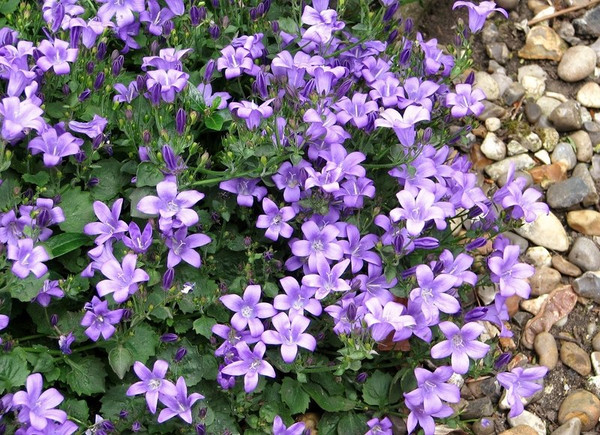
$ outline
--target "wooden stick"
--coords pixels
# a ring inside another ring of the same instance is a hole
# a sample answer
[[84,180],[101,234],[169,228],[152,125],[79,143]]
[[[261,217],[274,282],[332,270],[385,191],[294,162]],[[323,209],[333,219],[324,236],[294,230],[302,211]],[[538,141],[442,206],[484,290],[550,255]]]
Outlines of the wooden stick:
[[534,24],[554,18],[562,15],[582,9],[587,8],[596,4],[600,3],[600,0],[593,0],[588,3],[589,4],[573,6],[556,12],[552,14],[542,17],[536,18],[531,20],[526,23],[530,26]]

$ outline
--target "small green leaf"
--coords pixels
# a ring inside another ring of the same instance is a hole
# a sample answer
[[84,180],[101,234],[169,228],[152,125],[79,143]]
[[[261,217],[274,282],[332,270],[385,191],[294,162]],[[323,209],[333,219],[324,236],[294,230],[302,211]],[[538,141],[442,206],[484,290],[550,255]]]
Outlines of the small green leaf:
[[105,381],[106,373],[104,365],[99,359],[91,356],[83,357],[71,357],[65,360],[71,368],[70,372],[66,376],[66,382],[77,395],[89,395],[105,392]]
[[66,399],[60,408],[67,412],[69,417],[73,417],[81,421],[87,421],[89,417],[89,409],[87,404],[85,400]]
[[27,366],[26,361],[14,354],[0,355],[0,394],[13,389],[24,385],[29,373]]
[[4,0],[4,1],[0,6],[0,14],[5,15],[5,16],[11,14],[16,11],[19,3],[19,0]]
[[382,407],[387,404],[389,391],[392,380],[392,375],[377,370],[369,377],[363,386],[363,397],[365,402],[370,405]]
[[23,174],[22,178],[25,182],[33,184],[37,186],[42,187],[47,185],[50,179],[50,177],[48,173],[43,171],[41,171],[35,174]]
[[351,412],[349,413],[345,413],[341,418],[337,426],[337,434],[340,435],[356,434],[360,434],[364,433],[367,426],[367,419],[364,414],[360,415]]
[[121,163],[112,158],[107,160],[103,160],[94,164],[99,166],[91,171],[91,176],[98,178],[98,184],[91,188],[92,197],[97,200],[106,201],[113,199],[118,195],[122,187],[128,183],[129,178],[125,176],[121,173]]
[[125,347],[130,350],[134,361],[139,361],[145,364],[150,357],[155,355],[156,350],[156,346],[158,342],[158,336],[152,327],[144,324],[141,324],[130,331],[130,336],[125,343]]
[[52,237],[45,242],[46,249],[51,259],[59,257],[73,251],[89,242],[90,242],[90,237],[81,233],[63,233]]
[[3,183],[0,186],[0,209],[3,210],[13,206],[16,198],[19,194],[20,186],[19,182],[12,171],[10,171],[2,174]]
[[287,377],[283,380],[280,392],[282,401],[289,407],[291,414],[295,414],[304,413],[308,408],[310,398],[308,394],[303,391],[299,382],[291,378]]
[[138,167],[136,174],[136,187],[144,187],[146,186],[153,187],[155,186],[164,179],[164,176],[160,170],[157,166],[150,162],[142,162]]
[[124,347],[119,345],[111,350],[109,353],[109,363],[114,372],[116,373],[119,379],[123,379],[125,375],[132,365],[134,361],[132,353]]
[[60,229],[67,233],[81,233],[86,223],[97,221],[92,205],[93,203],[90,192],[83,192],[78,188],[70,188],[62,194],[62,200],[60,204],[65,216],[65,221],[59,224]]
[[353,409],[355,405],[355,402],[345,398],[346,397],[329,395],[321,386],[313,383],[308,383],[306,384],[302,384],[302,387],[310,396],[323,410],[331,412],[349,411]]
[[29,302],[36,297],[42,287],[44,282],[48,275],[46,273],[42,278],[38,279],[31,273],[27,278],[18,280],[10,286],[10,293],[12,297],[19,300],[23,302]]
[[193,323],[193,328],[196,333],[205,337],[209,339],[212,335],[212,328],[217,322],[216,320],[210,317],[205,316],[195,320]]
[[203,119],[207,128],[212,129],[210,130],[220,131],[223,126],[224,122],[224,120],[218,112],[212,114],[208,117]]
[[[337,435],[337,427],[342,416],[338,413],[325,412],[320,419],[317,427],[319,435]],[[350,433],[346,435],[351,435]]]

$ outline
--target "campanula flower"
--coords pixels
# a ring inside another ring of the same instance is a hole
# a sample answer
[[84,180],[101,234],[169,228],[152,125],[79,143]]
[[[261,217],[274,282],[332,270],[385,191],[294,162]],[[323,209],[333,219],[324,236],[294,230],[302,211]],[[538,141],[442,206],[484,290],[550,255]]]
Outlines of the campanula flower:
[[33,103],[31,99],[26,99],[22,101],[17,97],[5,97],[0,103],[0,120],[2,124],[0,133],[3,139],[11,143],[23,137],[26,129],[35,129],[38,133],[42,131],[46,123],[41,117],[43,110],[37,105]]
[[43,285],[38,294],[34,300],[42,306],[47,307],[50,303],[51,297],[60,298],[64,297],[64,293],[60,287],[58,280],[45,280]]
[[259,336],[264,330],[264,326],[260,319],[273,317],[277,312],[271,304],[265,302],[259,303],[262,292],[260,285],[248,285],[244,291],[243,298],[238,295],[232,294],[221,296],[220,301],[229,309],[235,312],[231,319],[231,324],[237,331],[242,331],[248,326],[253,337]]
[[535,382],[545,376],[548,371],[547,367],[540,366],[531,368],[515,367],[509,372],[500,373],[496,376],[498,381],[507,391],[507,400],[511,409],[508,415],[513,418],[521,414],[524,409],[522,398],[530,397],[543,388],[541,384]]
[[181,375],[176,382],[176,394],[172,395],[163,394],[158,396],[160,400],[166,407],[159,414],[157,421],[161,423],[177,415],[188,424],[192,424],[192,418],[191,409],[195,402],[204,398],[205,397],[198,393],[193,393],[188,396],[187,391],[187,386],[184,379]]
[[501,251],[501,255],[492,256],[488,258],[488,267],[491,272],[490,277],[493,282],[498,283],[501,296],[508,297],[517,294],[526,300],[529,296],[531,289],[527,279],[533,275],[535,271],[534,267],[525,263],[519,263],[518,261],[520,250],[517,245],[508,245]]
[[113,325],[119,323],[123,315],[124,309],[108,310],[108,301],[103,301],[94,296],[91,303],[86,304],[86,309],[87,311],[81,321],[81,325],[87,327],[85,333],[92,341],[97,341],[101,334],[106,341],[113,335],[116,329]]
[[126,393],[127,396],[133,396],[141,394],[145,394],[146,401],[149,409],[153,415],[156,411],[159,395],[176,396],[177,390],[173,384],[169,381],[164,379],[168,368],[168,362],[158,359],[154,364],[151,372],[141,361],[136,361],[133,366],[134,371],[140,380],[129,387]]
[[343,256],[343,248],[338,244],[336,239],[339,234],[339,230],[334,225],[325,225],[322,229],[313,221],[306,221],[301,228],[306,240],[298,240],[291,243],[291,250],[294,255],[300,257],[308,257],[308,265],[310,270],[314,272],[318,271],[317,263],[328,263],[328,260],[341,260]]
[[173,235],[167,238],[165,243],[169,250],[167,258],[167,267],[172,268],[179,264],[182,260],[198,269],[201,265],[201,257],[194,249],[205,245],[211,242],[211,238],[203,234],[195,234],[187,235],[187,227],[182,227],[173,232]]
[[280,284],[286,294],[279,294],[274,298],[273,305],[277,310],[283,311],[287,311],[290,319],[297,315],[304,315],[305,310],[315,316],[319,316],[322,311],[321,303],[314,297],[316,290],[315,288],[303,285],[299,285],[298,281],[292,277],[285,277],[280,279]]
[[288,427],[286,427],[281,417],[277,415],[274,420],[272,430],[274,434],[281,435],[303,435],[305,430],[305,422],[299,422],[295,423]]
[[150,276],[142,269],[136,268],[137,260],[137,256],[133,254],[126,254],[121,264],[116,260],[110,260],[102,265],[101,272],[109,279],[100,281],[96,286],[98,294],[102,297],[112,293],[115,301],[121,303],[125,301],[138,290],[138,283],[148,281]]
[[491,347],[477,339],[482,334],[485,329],[482,325],[474,322],[468,322],[461,328],[449,321],[443,321],[438,326],[447,339],[433,346],[431,350],[431,357],[438,359],[443,358],[451,355],[452,368],[456,373],[463,374],[467,373],[469,369],[469,358],[476,360],[484,359]]
[[259,215],[257,219],[256,226],[258,228],[266,228],[265,236],[271,240],[276,241],[280,236],[284,238],[290,238],[293,233],[293,229],[287,222],[295,217],[296,213],[292,207],[282,207],[280,210],[273,201],[265,197],[262,201],[263,209],[266,214]]
[[244,388],[247,394],[254,391],[258,383],[258,376],[261,375],[273,378],[276,376],[274,369],[268,362],[264,361],[263,357],[266,350],[266,345],[262,342],[257,342],[252,352],[246,343],[242,341],[235,345],[240,360],[233,362],[222,369],[221,372],[227,375],[236,376],[244,376]]
[[144,232],[141,232],[139,226],[135,222],[131,222],[128,227],[128,232],[129,236],[123,236],[122,239],[123,243],[137,254],[145,253],[148,250],[152,243],[152,225],[148,222],[144,228]]
[[26,384],[26,391],[19,391],[15,393],[12,399],[12,405],[19,409],[18,420],[23,423],[29,423],[34,430],[43,431],[53,421],[63,424],[67,418],[66,411],[55,409],[59,404],[63,402],[64,398],[54,387],[42,392],[43,384],[43,379],[41,373],[33,373],[27,377]]
[[70,68],[69,63],[75,62],[79,50],[75,48],[69,48],[69,43],[56,38],[53,42],[44,39],[37,48],[39,52],[43,54],[43,56],[39,57],[36,62],[39,68],[46,73],[52,67],[56,75],[65,75],[70,73]]
[[269,99],[261,104],[260,106],[253,102],[249,101],[233,102],[229,104],[230,110],[238,117],[245,120],[247,127],[252,130],[258,127],[263,119],[269,118],[273,113],[273,109],[270,105],[273,99]]
[[310,320],[304,316],[298,315],[290,319],[285,313],[280,313],[272,318],[272,324],[276,331],[269,330],[262,332],[261,339],[264,343],[274,345],[280,345],[281,356],[284,361],[289,364],[295,360],[299,347],[305,348],[311,352],[315,350],[317,344],[315,338],[311,335],[304,332],[310,324]]
[[482,29],[487,18],[490,14],[496,11],[499,12],[508,18],[508,14],[504,9],[497,7],[494,1],[482,1],[478,6],[474,3],[465,1],[456,1],[454,4],[452,9],[463,6],[468,8],[469,20],[469,28],[472,33],[475,33]]
[[418,388],[405,394],[405,398],[413,403],[423,403],[424,410],[428,413],[434,413],[438,412],[445,407],[443,401],[451,403],[458,403],[460,399],[460,393],[459,389],[456,385],[446,382],[451,378],[454,373],[451,367],[446,366],[442,366],[437,368],[434,372],[418,367],[413,370],[416,377]]
[[11,271],[18,277],[24,279],[32,272],[36,278],[41,278],[48,270],[47,266],[42,263],[50,259],[44,247],[40,246],[34,246],[33,240],[28,238],[18,240],[15,245],[8,245],[8,249],[7,258],[14,261]]
[[84,227],[84,233],[88,235],[98,235],[95,240],[96,245],[101,245],[110,240],[120,240],[128,229],[127,223],[119,219],[123,203],[123,198],[120,198],[115,201],[110,209],[102,201],[94,201],[93,208],[99,222],[88,223]]
[[237,202],[239,206],[252,207],[255,196],[259,201],[266,195],[267,189],[261,186],[257,186],[261,179],[236,178],[231,180],[224,181],[219,184],[219,188],[231,193],[237,194]]
[[40,135],[30,141],[27,147],[32,150],[32,154],[36,154],[43,153],[43,159],[45,167],[50,167],[55,166],[61,163],[63,157],[77,154],[83,144],[83,140],[76,138],[69,133],[65,132],[59,135],[54,128],[49,128]]

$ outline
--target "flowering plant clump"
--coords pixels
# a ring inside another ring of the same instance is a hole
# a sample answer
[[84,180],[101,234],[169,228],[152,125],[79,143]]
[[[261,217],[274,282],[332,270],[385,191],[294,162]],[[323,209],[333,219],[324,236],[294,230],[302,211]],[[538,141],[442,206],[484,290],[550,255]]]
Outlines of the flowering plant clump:
[[[39,3],[13,0],[0,5],[0,237],[2,247],[0,285],[0,432],[27,434],[52,433],[130,433],[301,434],[316,424],[320,433],[389,434],[404,419],[409,430],[433,434],[436,423],[467,425],[449,405],[460,401],[459,377],[497,374],[514,416],[523,411],[523,399],[537,392],[544,369],[516,367],[498,374],[496,360],[506,361],[495,336],[509,337],[507,298],[528,296],[532,267],[519,262],[519,251],[502,233],[549,211],[537,194],[511,172],[504,187],[488,196],[479,188],[468,159],[452,148],[471,128],[471,116],[483,112],[482,91],[471,88],[468,30],[462,28],[456,44],[444,50],[414,31],[411,19],[399,19],[397,1],[330,4],[320,0],[299,7],[267,0],[250,2],[161,0],[45,0]],[[478,31],[495,4],[455,3],[469,8],[470,31]],[[487,305],[473,297],[476,287],[494,286],[494,299]]]

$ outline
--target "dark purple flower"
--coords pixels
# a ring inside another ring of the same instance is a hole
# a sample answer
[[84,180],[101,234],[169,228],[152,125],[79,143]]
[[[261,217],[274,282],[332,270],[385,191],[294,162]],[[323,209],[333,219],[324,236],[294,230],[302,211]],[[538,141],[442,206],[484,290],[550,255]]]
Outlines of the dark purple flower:
[[248,285],[244,291],[243,298],[238,295],[233,294],[221,296],[220,300],[226,307],[235,313],[231,319],[231,325],[238,331],[242,331],[248,326],[253,337],[259,336],[264,330],[263,323],[259,320],[262,318],[268,318],[274,316],[277,312],[271,304],[265,302],[259,303],[261,295],[261,289],[260,285]]
[[272,366],[267,362],[262,359],[266,350],[266,345],[262,342],[258,342],[252,352],[246,342],[241,341],[235,345],[240,360],[233,362],[222,369],[221,372],[227,375],[236,376],[240,376],[244,375],[244,385],[246,393],[251,393],[256,387],[258,383],[258,379],[259,374],[265,376],[274,378],[276,375]]
[[42,392],[43,384],[42,374],[35,373],[28,376],[26,382],[26,391],[19,391],[14,394],[12,398],[12,405],[19,409],[18,420],[23,423],[29,423],[33,429],[40,431],[44,431],[48,425],[52,425],[52,420],[61,424],[66,421],[67,415],[65,411],[54,408],[63,402],[64,398],[54,387]]
[[72,350],[70,348],[71,345],[76,339],[73,333],[71,332],[70,332],[66,335],[62,335],[60,336],[58,341],[59,347],[62,353],[66,355],[72,354]]
[[177,394],[175,386],[169,381],[164,379],[168,368],[168,363],[163,360],[157,360],[154,364],[152,372],[145,365],[138,361],[135,362],[133,366],[134,371],[140,380],[129,387],[126,393],[127,396],[133,396],[141,394],[145,394],[146,401],[149,409],[153,415],[156,411],[159,394],[173,396]]
[[309,319],[300,315],[293,316],[291,319],[284,313],[279,313],[271,319],[272,323],[276,331],[269,330],[262,332],[261,339],[264,343],[274,345],[281,345],[280,349],[283,360],[289,364],[293,362],[296,357],[299,346],[312,352],[316,349],[316,339],[311,335],[304,332],[308,327],[310,323]]
[[88,235],[98,235],[95,240],[96,245],[101,245],[110,240],[120,240],[125,232],[128,230],[127,224],[123,221],[119,219],[124,199],[120,198],[113,203],[111,210],[102,201],[95,201],[93,204],[94,211],[100,222],[87,223],[84,227],[84,233]]
[[272,178],[278,189],[283,190],[284,200],[291,203],[300,200],[300,188],[303,186],[306,179],[306,173],[303,169],[311,164],[302,159],[299,163],[293,166],[290,162],[284,162],[279,168],[277,174],[273,175]]
[[187,350],[185,347],[182,347],[178,348],[173,358],[173,359],[175,363],[179,363],[185,356],[187,354]]
[[81,326],[86,326],[85,334],[93,341],[97,341],[101,334],[106,341],[114,334],[116,328],[112,325],[119,323],[123,315],[124,309],[108,310],[108,301],[103,301],[94,296],[91,303],[86,304],[86,312],[81,322]]
[[469,357],[475,360],[481,360],[486,356],[490,348],[487,344],[483,343],[477,339],[485,329],[482,325],[474,322],[467,323],[461,328],[449,321],[444,321],[438,325],[441,330],[447,339],[433,346],[431,350],[431,357],[438,359],[443,358],[451,355],[452,364],[452,368],[456,373],[463,374],[467,373],[469,369]]
[[64,157],[77,154],[83,144],[83,140],[76,138],[69,133],[65,132],[59,135],[54,128],[49,128],[40,135],[30,141],[27,147],[32,150],[32,154],[43,153],[44,166],[50,167],[58,165]]
[[140,21],[143,22],[148,23],[148,30],[152,35],[161,36],[163,32],[163,27],[175,14],[168,8],[162,8],[156,0],[148,0],[148,11],[145,10],[140,13]]
[[37,48],[39,52],[43,54],[43,56],[39,57],[36,62],[38,66],[45,72],[52,68],[53,68],[56,75],[65,75],[70,73],[70,68],[69,63],[75,62],[79,50],[75,48],[69,48],[70,46],[68,42],[56,39],[52,42],[44,39]]

